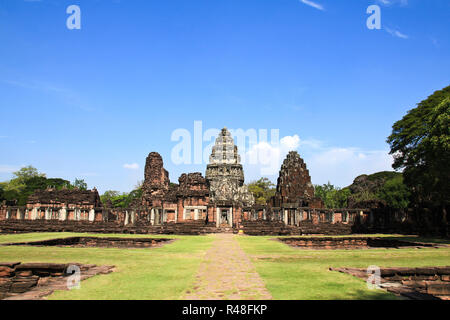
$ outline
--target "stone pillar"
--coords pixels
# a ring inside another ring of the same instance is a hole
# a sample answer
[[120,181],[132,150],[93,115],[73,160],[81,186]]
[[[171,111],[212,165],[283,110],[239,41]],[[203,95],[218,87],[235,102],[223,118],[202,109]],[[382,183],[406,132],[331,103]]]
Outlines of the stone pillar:
[[17,208],[16,217],[17,220],[22,220],[22,217],[20,209],[21,208]]
[[95,209],[91,208],[89,211],[89,220],[90,222],[94,222],[95,220]]
[[198,220],[198,210],[196,207],[194,210],[194,220]]
[[32,209],[31,216],[31,220],[36,220],[37,218],[37,216],[38,208],[36,207]]
[[160,209],[158,208],[156,209],[155,210],[154,223],[155,225],[159,225],[160,223],[161,216],[160,213]]
[[59,217],[60,221],[65,221],[67,218],[67,211],[66,207],[64,207],[60,209],[59,212]]
[[267,218],[266,214],[266,210],[264,207],[263,212],[263,220],[266,220]]
[[131,214],[131,224],[133,224],[134,226],[135,220],[135,212],[133,209],[130,214]]
[[44,215],[45,219],[46,220],[50,220],[49,213],[49,208],[47,208],[49,207],[45,208],[45,217]]
[[6,210],[6,214],[5,218],[7,221],[10,217],[10,209],[7,208]]
[[154,225],[155,214],[154,210],[156,209],[152,208],[151,211],[150,217],[150,221],[151,225]]
[[216,227],[219,227],[220,213],[220,209],[218,208],[216,208]]
[[286,226],[288,223],[288,210],[286,209],[284,209],[284,222]]
[[178,219],[178,210],[176,207],[175,211],[175,215],[174,220],[175,218],[175,223],[177,223]]
[[128,225],[129,221],[129,217],[128,212],[126,209],[125,214],[124,226]]
[[229,221],[230,227],[233,227],[233,207],[231,207],[229,213]]

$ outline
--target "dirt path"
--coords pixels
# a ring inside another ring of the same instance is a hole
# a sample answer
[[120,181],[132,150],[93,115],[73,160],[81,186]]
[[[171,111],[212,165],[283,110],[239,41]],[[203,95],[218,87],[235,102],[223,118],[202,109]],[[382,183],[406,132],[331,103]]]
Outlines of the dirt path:
[[271,295],[265,287],[264,283],[259,275],[256,271],[250,259],[245,253],[235,239],[233,234],[215,234],[216,238],[212,246],[207,252],[203,262],[201,264],[197,276],[193,292],[187,292],[185,299],[192,300],[243,299],[272,299]]

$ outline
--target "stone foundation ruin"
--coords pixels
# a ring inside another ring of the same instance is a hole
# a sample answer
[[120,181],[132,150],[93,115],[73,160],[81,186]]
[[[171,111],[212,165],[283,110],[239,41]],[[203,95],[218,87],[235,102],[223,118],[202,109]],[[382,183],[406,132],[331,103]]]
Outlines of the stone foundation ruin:
[[[450,300],[450,266],[442,267],[430,267],[408,268],[403,267],[387,268],[380,268],[380,288],[409,299],[418,300]],[[368,273],[366,269],[352,268],[330,268],[330,271],[336,271],[349,274],[367,281],[368,277]]]
[[107,274],[113,271],[114,266],[103,266],[89,265],[74,263],[66,264],[42,263],[0,262],[0,299],[11,300],[27,300],[42,299],[56,290],[68,290],[68,277],[74,274],[69,272],[71,266],[77,266],[80,270],[80,282],[93,276],[100,274]]
[[300,237],[296,238],[278,238],[278,240],[292,247],[303,249],[358,249],[381,248],[432,248],[447,247],[447,245],[400,240],[396,239],[379,237]]
[[58,246],[81,247],[97,247],[120,248],[143,248],[158,247],[175,241],[174,239],[158,238],[128,238],[106,237],[69,237],[67,238],[62,238],[38,241],[9,243],[0,245],[7,246]]

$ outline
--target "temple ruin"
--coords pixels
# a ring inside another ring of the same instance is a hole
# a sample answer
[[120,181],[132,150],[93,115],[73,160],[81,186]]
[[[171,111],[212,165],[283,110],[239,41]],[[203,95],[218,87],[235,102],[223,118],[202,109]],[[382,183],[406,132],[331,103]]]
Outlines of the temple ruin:
[[223,127],[215,141],[204,176],[199,172],[182,174],[178,179],[178,183],[171,182],[162,157],[158,152],[151,152],[146,159],[141,199],[127,208],[111,208],[108,203],[102,204],[97,190],[56,190],[50,189],[37,191],[30,197],[25,207],[0,206],[0,232],[49,231],[122,232],[139,233],[178,233],[237,232],[242,231],[248,234],[350,234],[355,224],[367,218],[370,211],[365,209],[325,209],[320,198],[314,197],[314,189],[306,164],[296,151],[289,152],[280,169],[275,196],[265,205],[257,205],[253,196],[244,183],[244,173],[237,147],[228,129]]

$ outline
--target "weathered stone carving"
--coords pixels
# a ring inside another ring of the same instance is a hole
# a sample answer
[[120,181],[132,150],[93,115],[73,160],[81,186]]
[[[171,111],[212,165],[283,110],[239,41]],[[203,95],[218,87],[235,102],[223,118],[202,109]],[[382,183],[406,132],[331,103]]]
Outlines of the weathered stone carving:
[[209,195],[209,188],[206,180],[199,171],[198,172],[186,174],[184,172],[179,179],[179,185],[177,194],[185,197],[190,196],[200,196],[204,197]]
[[309,173],[303,160],[296,151],[289,152],[282,165],[277,182],[276,194],[272,199],[272,206],[279,207],[287,203],[297,203],[303,206],[309,206],[312,202],[316,202],[317,199],[314,199],[314,190]]
[[143,197],[142,195],[144,205],[152,205],[152,202],[157,199],[159,200],[162,199],[169,190],[169,183],[170,183],[168,171],[164,169],[163,164],[163,160],[159,153],[155,152],[151,152],[146,159],[146,162],[144,176],[144,182],[142,187],[143,191]]
[[223,128],[218,136],[212,149],[212,153],[210,157],[210,162],[207,166],[206,173],[206,179],[210,187],[211,199],[214,202],[229,202],[246,206],[250,206],[254,204],[254,197],[248,190],[247,186],[244,185],[244,175],[237,148],[231,135],[227,128]]

